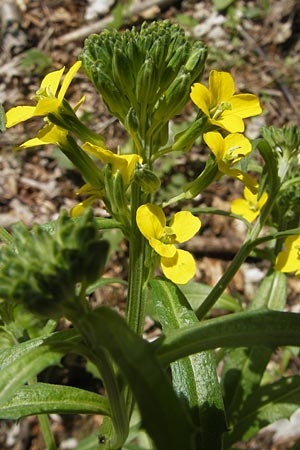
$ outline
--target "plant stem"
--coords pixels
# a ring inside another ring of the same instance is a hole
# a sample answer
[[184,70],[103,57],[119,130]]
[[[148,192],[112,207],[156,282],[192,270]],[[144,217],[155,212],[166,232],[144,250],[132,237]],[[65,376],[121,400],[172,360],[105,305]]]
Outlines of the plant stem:
[[207,296],[196,312],[197,318],[201,321],[217,301],[241,266],[251,252],[258,236],[266,220],[268,215],[272,208],[275,201],[279,186],[275,185],[269,196],[268,200],[263,209],[259,218],[249,233],[245,242],[235,256],[223,275]]
[[145,250],[146,242],[144,238],[141,234],[136,223],[136,211],[142,202],[141,201],[141,194],[140,187],[135,183],[133,183],[132,188],[131,215],[131,233],[129,246],[129,272],[128,291],[126,315],[126,319],[129,326],[137,335],[142,335],[144,326],[145,312],[145,281],[146,277],[145,268]]
[[96,326],[101,326],[101,324],[93,322],[91,312],[87,306],[84,299],[78,298],[78,308],[80,309],[79,304],[84,305],[79,314],[79,309],[73,312],[69,312],[68,317],[83,337],[91,351],[91,359],[97,367],[100,373],[110,403],[111,413],[111,417],[114,429],[114,434],[110,446],[113,449],[118,449],[122,447],[128,435],[129,429],[129,423],[125,405],[124,394],[120,392],[119,383],[111,359],[97,338],[97,331]]
[[57,450],[56,444],[55,441],[53,434],[51,430],[48,416],[44,414],[39,414],[38,417],[39,422],[41,431],[44,439],[47,450]]

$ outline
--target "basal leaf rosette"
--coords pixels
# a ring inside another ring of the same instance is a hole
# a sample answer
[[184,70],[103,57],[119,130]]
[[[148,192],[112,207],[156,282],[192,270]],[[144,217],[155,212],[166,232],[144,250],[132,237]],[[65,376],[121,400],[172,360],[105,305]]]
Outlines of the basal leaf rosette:
[[177,248],[177,245],[187,241],[193,237],[199,230],[201,226],[200,219],[194,216],[188,211],[181,211],[175,214],[167,226],[166,216],[159,206],[148,203],[139,207],[137,211],[136,219],[138,227],[143,236],[148,240],[149,244],[160,257],[160,262],[164,276],[177,284],[185,284],[195,275],[196,267],[193,256],[187,251]]

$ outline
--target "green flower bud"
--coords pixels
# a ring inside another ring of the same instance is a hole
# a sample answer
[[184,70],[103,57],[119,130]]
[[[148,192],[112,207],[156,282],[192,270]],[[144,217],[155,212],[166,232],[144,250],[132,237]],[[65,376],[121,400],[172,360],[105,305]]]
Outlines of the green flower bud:
[[153,60],[149,56],[145,61],[141,67],[137,75],[136,86],[136,97],[139,104],[143,104],[145,105],[154,103],[156,100],[156,95],[159,87],[158,82],[158,73],[155,67]]
[[205,116],[199,118],[189,125],[187,129],[175,135],[174,142],[172,146],[172,150],[185,152],[189,151],[192,146],[197,138],[203,133],[204,126],[207,121],[207,117]]
[[207,56],[207,47],[201,42],[197,41],[193,43],[191,51],[189,56],[185,65],[186,70],[191,74],[191,81],[193,82],[201,78],[203,74],[205,68],[205,64]]
[[144,192],[149,194],[154,192],[158,189],[160,188],[161,182],[157,175],[152,171],[146,168],[141,165],[140,167],[136,169],[134,176],[135,181],[139,184]]
[[36,225],[31,232],[21,224],[14,226],[13,233],[15,237],[14,244],[2,246],[0,256],[0,295],[11,302],[21,304],[36,314],[56,319],[65,314],[69,308],[76,310],[78,300],[76,294],[79,285],[84,291],[88,284],[94,283],[103,271],[108,251],[108,243],[99,239],[96,221],[94,221],[91,211],[87,210],[80,218],[73,222],[64,212],[61,213],[51,234],[45,227]]
[[157,108],[153,115],[153,123],[156,122],[157,123],[161,122],[165,123],[167,121],[173,116],[180,113],[185,105],[189,97],[191,81],[191,77],[189,73],[183,68],[181,72],[175,79],[168,88],[162,100],[158,103]]

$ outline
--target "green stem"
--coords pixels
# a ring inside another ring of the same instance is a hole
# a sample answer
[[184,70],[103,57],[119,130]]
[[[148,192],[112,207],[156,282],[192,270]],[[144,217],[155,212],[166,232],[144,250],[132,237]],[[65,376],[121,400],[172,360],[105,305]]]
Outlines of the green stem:
[[44,414],[40,414],[42,415],[38,415],[38,418],[41,430],[47,450],[57,450],[56,444],[55,441],[50,425],[48,416]]
[[110,446],[111,449],[121,449],[128,435],[129,429],[129,423],[125,403],[124,394],[121,394],[117,376],[111,360],[106,350],[102,347],[97,337],[97,331],[96,327],[102,325],[93,321],[92,311],[87,307],[87,303],[83,304],[83,299],[78,298],[78,306],[80,302],[83,306],[80,313],[78,309],[73,312],[69,312],[67,316],[73,323],[75,327],[83,337],[91,351],[91,360],[97,367],[101,375],[106,392],[109,399],[111,411],[111,417],[114,429],[114,434]]
[[196,314],[199,320],[203,319],[217,301],[241,266],[253,249],[257,241],[257,238],[266,220],[268,215],[272,208],[278,192],[279,186],[274,186],[274,190],[270,194],[267,202],[261,213],[261,215],[249,233],[245,242],[235,256],[223,275],[207,296],[205,300],[200,306],[196,312]]
[[126,315],[127,322],[130,328],[138,335],[142,335],[144,326],[145,312],[145,282],[146,278],[145,267],[145,254],[146,242],[144,238],[141,234],[136,223],[136,211],[142,202],[141,199],[141,191],[139,186],[134,182],[132,186],[131,211],[131,231],[129,247],[129,272],[128,291]]

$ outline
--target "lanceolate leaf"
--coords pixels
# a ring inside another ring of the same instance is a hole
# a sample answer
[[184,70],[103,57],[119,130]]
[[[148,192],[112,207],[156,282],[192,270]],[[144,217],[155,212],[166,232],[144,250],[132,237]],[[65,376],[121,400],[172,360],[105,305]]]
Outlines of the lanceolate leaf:
[[[256,346],[249,348],[240,348],[231,350],[226,359],[224,368],[222,372],[222,381],[224,393],[224,399],[226,407],[226,414],[229,426],[233,426],[235,422],[235,418],[239,419],[240,411],[249,395],[256,390],[259,386],[267,365],[272,354],[272,348],[263,346]],[[261,308],[278,310],[282,310],[286,302],[287,290],[287,280],[286,275],[280,272],[271,271],[264,279],[256,293],[255,297],[251,303],[249,309],[253,311]]]
[[95,414],[110,415],[110,410],[107,398],[92,392],[68,386],[64,386],[44,383],[38,383],[30,385],[24,386],[17,390],[12,398],[7,402],[0,404],[0,419],[12,419],[17,420],[24,416],[49,413]]
[[300,314],[275,311],[261,311],[237,313],[201,322],[197,324],[189,325],[179,330],[174,330],[166,337],[158,351],[159,359],[163,365],[168,365],[179,358],[205,350],[221,347],[230,347],[234,348],[241,347],[249,347],[255,345],[264,345],[274,347],[288,345],[300,346]]
[[174,392],[166,374],[161,367],[155,355],[155,347],[133,333],[123,319],[116,313],[110,309],[102,307],[88,313],[81,321],[80,328],[86,340],[90,345],[91,351],[95,351],[100,345],[106,349],[112,357],[129,384],[141,412],[143,426],[152,438],[157,450],[165,450],[169,448],[173,450],[194,450],[193,439],[196,431],[190,422],[181,403]]
[[228,435],[225,440],[225,450],[233,444],[241,439],[245,440],[249,439],[262,428],[279,419],[284,418],[289,418],[300,405],[300,376],[293,376],[291,377],[283,378],[278,381],[271,384],[260,387],[253,394],[246,402],[237,422],[233,430]]
[[1,403],[9,400],[21,386],[48,366],[54,364],[58,364],[63,356],[69,351],[75,351],[76,347],[80,342],[78,335],[72,330],[55,333],[49,337],[33,339],[24,343],[16,345],[11,348],[3,350],[0,354],[0,401]]
[[[178,396],[183,399],[196,426],[203,430],[200,441],[197,448],[205,450],[216,450],[221,448],[222,435],[226,429],[223,407],[223,402],[220,388],[216,372],[216,361],[212,352],[207,351],[186,357],[172,363],[171,365],[173,384]],[[151,281],[152,291],[152,299],[154,303],[154,308],[157,313],[164,332],[167,336],[170,330],[175,329],[179,329],[189,324],[193,324],[198,323],[198,319],[180,289],[168,280],[156,278]]]

